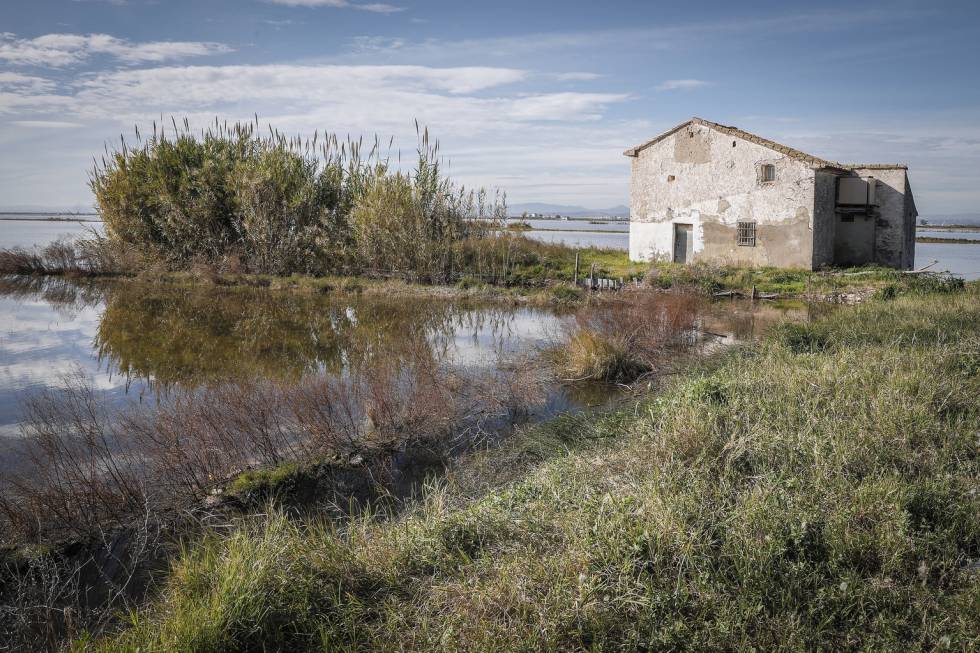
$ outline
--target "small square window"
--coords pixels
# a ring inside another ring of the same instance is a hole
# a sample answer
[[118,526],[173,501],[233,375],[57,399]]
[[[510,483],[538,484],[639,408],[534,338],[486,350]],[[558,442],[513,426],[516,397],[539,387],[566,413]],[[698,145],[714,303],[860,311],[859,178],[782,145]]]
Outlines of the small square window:
[[667,181],[670,182],[676,181],[674,180],[676,179],[675,175],[668,175],[667,177]]
[[756,246],[756,222],[737,222],[737,244],[740,246],[747,246],[752,247]]
[[776,177],[775,165],[771,164],[765,164],[761,166],[760,177],[761,182],[766,183],[775,181]]

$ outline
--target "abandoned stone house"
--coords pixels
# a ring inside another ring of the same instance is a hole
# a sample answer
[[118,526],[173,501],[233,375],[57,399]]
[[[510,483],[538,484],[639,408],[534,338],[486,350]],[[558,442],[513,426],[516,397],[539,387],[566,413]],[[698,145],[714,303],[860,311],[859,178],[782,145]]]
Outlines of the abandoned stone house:
[[901,269],[911,269],[914,259],[916,209],[904,164],[844,164],[820,159],[736,128],[693,118],[645,143],[624,152],[632,161],[629,249],[631,260],[701,261],[756,266],[818,268],[875,263]]

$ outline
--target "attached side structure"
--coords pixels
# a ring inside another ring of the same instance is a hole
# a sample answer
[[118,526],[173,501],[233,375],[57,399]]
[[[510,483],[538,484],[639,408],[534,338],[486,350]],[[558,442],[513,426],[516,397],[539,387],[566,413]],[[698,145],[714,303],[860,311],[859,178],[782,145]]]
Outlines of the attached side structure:
[[694,118],[624,153],[632,159],[630,238],[631,260],[703,261],[754,266],[800,267],[814,269],[830,266],[851,266],[872,263],[909,270],[914,262],[914,232],[917,213],[904,164],[845,164],[824,160],[732,127]]

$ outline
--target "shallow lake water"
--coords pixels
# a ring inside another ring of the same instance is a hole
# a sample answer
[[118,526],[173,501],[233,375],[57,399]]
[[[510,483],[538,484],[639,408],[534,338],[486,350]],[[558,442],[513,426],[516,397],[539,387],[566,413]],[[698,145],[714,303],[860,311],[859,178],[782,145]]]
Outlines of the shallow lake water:
[[543,345],[557,331],[560,315],[531,308],[463,305],[442,300],[337,297],[241,288],[163,288],[137,282],[75,283],[38,279],[6,278],[0,286],[0,434],[13,435],[19,422],[18,407],[28,395],[58,387],[67,375],[80,374],[90,379],[110,400],[124,398],[144,400],[177,385],[185,387],[255,378],[291,382],[313,373],[340,373],[372,358],[402,356],[422,349],[443,363],[469,368],[489,367],[521,351]]
[[55,220],[32,219],[14,219],[14,215],[0,216],[0,248],[43,246],[60,239],[69,238],[84,237],[93,230],[101,232],[103,226],[101,222],[94,221],[89,217],[76,220],[59,219]]
[[[244,380],[269,380],[288,384],[316,374],[345,375],[377,361],[415,360],[419,356],[460,370],[495,372],[521,356],[555,344],[568,317],[566,310],[507,305],[462,303],[450,300],[306,293],[244,288],[174,288],[129,281],[86,283],[11,277],[0,279],[0,445],[5,442],[10,460],[15,460],[27,401],[46,392],[59,392],[69,378],[82,378],[97,390],[99,401],[113,409],[165,400],[169,391]],[[806,306],[699,300],[693,306],[697,330],[690,341],[706,347],[752,339],[781,319],[807,320],[811,312]],[[553,382],[531,416],[532,420],[609,401],[612,389],[575,389]],[[676,301],[676,296],[662,295],[661,303]]]
[[938,262],[930,269],[938,271],[947,271],[960,276],[967,280],[975,280],[980,279],[980,244],[921,243],[916,243],[915,258],[915,268],[927,266],[934,261]]
[[629,233],[629,222],[624,220],[580,219],[561,220],[551,219],[511,219],[508,223],[527,222],[532,228],[540,230],[545,229],[551,230],[555,229],[563,231],[605,231]]
[[928,229],[919,227],[916,232],[916,236],[920,236],[936,238],[949,238],[963,240],[980,241],[980,226],[972,230],[960,229]]
[[627,232],[618,232],[598,233],[579,230],[559,231],[540,231],[530,230],[521,232],[529,238],[550,243],[560,243],[569,247],[584,248],[596,247],[623,250],[627,250],[629,245],[629,236]]

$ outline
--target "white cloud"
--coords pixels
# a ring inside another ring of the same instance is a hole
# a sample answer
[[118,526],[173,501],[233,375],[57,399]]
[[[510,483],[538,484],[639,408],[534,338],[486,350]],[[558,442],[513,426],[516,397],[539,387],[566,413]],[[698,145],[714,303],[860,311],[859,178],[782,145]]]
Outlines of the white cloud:
[[[490,142],[504,132],[521,133],[512,137],[534,143],[535,131],[553,125],[597,121],[609,105],[625,101],[627,95],[598,93],[522,93],[508,87],[527,78],[527,72],[518,69],[478,67],[434,68],[419,66],[262,65],[258,66],[197,66],[115,71],[93,75],[77,83],[70,98],[70,115],[94,121],[109,115],[120,125],[145,124],[162,115],[186,116],[195,124],[203,124],[218,116],[232,120],[248,120],[254,115],[288,133],[309,133],[318,128],[342,134],[395,136],[399,144],[414,144],[414,120],[430,126],[438,137]],[[30,117],[57,120],[66,110],[55,105],[56,115]]]
[[[46,147],[36,147],[35,166],[17,168],[18,182],[0,173],[0,189],[10,187],[8,201],[27,201],[53,175],[72,184],[71,202],[90,198],[83,182],[92,156],[100,151],[103,141],[121,132],[130,133],[135,123],[147,134],[152,120],[187,117],[198,128],[215,119],[250,120],[255,112],[263,120],[289,134],[310,134],[319,127],[341,135],[395,137],[395,147],[412,153],[416,143],[414,120],[429,126],[452,164],[451,174],[469,186],[499,186],[509,191],[514,202],[540,199],[544,186],[556,189],[548,197],[589,204],[619,203],[625,195],[629,178],[620,152],[636,138],[599,121],[609,108],[629,98],[623,93],[532,92],[527,83],[541,77],[521,69],[500,67],[441,67],[382,65],[292,65],[174,66],[94,72],[33,95],[26,86],[6,100],[0,92],[0,113],[8,114],[6,130],[0,120],[0,143],[40,143],[46,130],[55,133],[55,123],[82,123],[85,128],[57,130],[61,149],[48,155]],[[406,166],[412,156],[401,157]]]
[[565,73],[560,73],[555,76],[560,81],[590,81],[598,79],[602,76],[600,74],[588,72],[569,72]]
[[30,92],[34,93],[50,91],[56,89],[56,84],[48,79],[11,72],[4,71],[0,71],[0,91],[7,90],[17,90],[21,92]]
[[197,107],[230,104],[236,102],[273,101],[283,106],[294,104],[315,105],[323,102],[342,103],[366,93],[415,94],[438,93],[465,95],[521,81],[527,77],[526,71],[507,68],[477,67],[436,68],[422,66],[290,65],[267,65],[195,66],[112,71],[98,74],[79,82],[78,98],[102,100],[130,107],[168,105],[185,111]]
[[661,91],[684,90],[691,90],[704,87],[709,85],[709,83],[705,81],[696,79],[678,79],[674,80],[667,80],[656,87],[656,90]]
[[378,36],[357,36],[352,39],[352,49],[356,52],[362,53],[391,52],[396,51],[405,46],[407,42],[403,39]]
[[136,43],[104,34],[71,34],[59,33],[49,34],[30,39],[22,39],[11,33],[1,33],[0,38],[0,60],[11,64],[58,68],[81,63],[96,55],[107,55],[126,63],[156,63],[178,59],[227,53],[232,49],[220,43],[169,41]]
[[12,123],[21,127],[34,128],[61,129],[83,127],[83,124],[64,121],[42,120],[16,120]]
[[609,104],[626,100],[629,96],[625,94],[611,94],[567,92],[531,95],[514,102],[508,113],[516,118],[525,120],[552,121],[573,119],[584,120],[597,120],[601,118],[603,109]]
[[56,93],[58,86],[54,81],[40,77],[4,71],[0,71],[0,115],[40,107],[46,110],[53,110],[68,106],[72,101],[70,97]]
[[404,10],[406,8],[385,3],[366,3],[362,4],[349,2],[348,0],[266,0],[271,3],[294,7],[316,7],[347,8],[361,10],[376,13],[396,13]]

